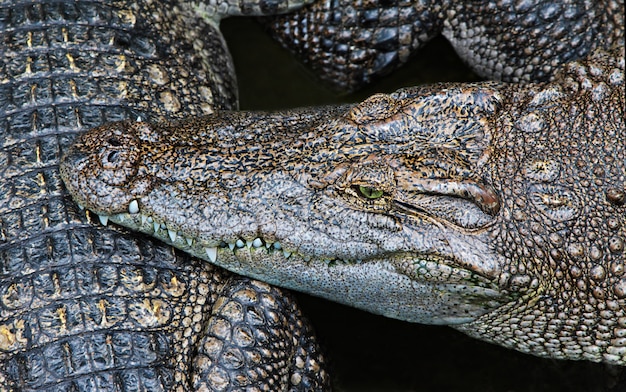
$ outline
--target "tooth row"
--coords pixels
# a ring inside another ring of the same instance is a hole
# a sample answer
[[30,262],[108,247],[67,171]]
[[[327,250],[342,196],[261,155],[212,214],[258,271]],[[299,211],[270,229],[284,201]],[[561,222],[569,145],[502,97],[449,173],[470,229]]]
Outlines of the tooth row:
[[[233,243],[225,242],[219,247],[224,248],[228,247],[232,251],[246,247],[249,249],[254,248],[260,248],[264,245],[270,251],[282,251],[284,257],[289,258],[293,253],[282,248],[279,242],[264,242],[260,237],[253,240],[245,240],[239,239]],[[179,237],[184,238],[187,245],[191,247],[194,241],[193,238],[187,237],[181,233],[167,228],[166,224],[155,222],[151,217],[141,214],[141,221],[142,225],[149,223],[153,225],[153,229],[155,234],[162,229],[167,231],[168,236],[173,244]],[[355,262],[343,259],[325,259],[323,262],[329,266],[354,264]],[[217,253],[218,247],[208,247],[204,249],[209,260],[214,263],[217,259]],[[135,199],[129,206],[129,213],[134,214],[139,212],[138,204]],[[100,221],[105,227],[108,223],[110,217],[106,215],[98,215]],[[124,221],[124,214],[118,214],[114,216],[120,221]],[[305,262],[310,262],[311,257],[305,256],[303,258]],[[357,260],[355,264],[359,264],[363,261]]]
[[[233,243],[228,243],[224,242],[224,246],[219,246],[223,248],[227,247],[234,252],[236,248],[260,248],[264,245],[269,250],[281,250],[285,258],[289,258],[293,253],[284,249],[279,242],[264,242],[260,237],[253,240],[245,240],[239,239]],[[175,243],[179,237],[184,238],[187,245],[191,247],[194,241],[193,238],[187,237],[181,233],[168,228],[165,224],[154,221],[152,217],[140,213],[141,227],[151,224],[155,235],[161,230],[166,230],[171,243]],[[217,261],[217,247],[208,247],[204,249],[207,256],[211,262]],[[132,215],[139,214],[139,205],[137,200],[133,200],[129,203],[128,212]],[[107,226],[110,216],[97,214],[102,225]],[[114,214],[114,218],[121,222],[125,221],[125,213]]]

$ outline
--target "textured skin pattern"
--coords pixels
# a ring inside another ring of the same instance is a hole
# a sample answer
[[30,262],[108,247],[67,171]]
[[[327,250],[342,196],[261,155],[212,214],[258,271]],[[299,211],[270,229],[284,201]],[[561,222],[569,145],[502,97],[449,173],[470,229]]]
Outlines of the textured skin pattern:
[[626,155],[624,47],[616,47],[610,55],[604,52],[596,53],[583,61],[568,64],[558,75],[554,84],[529,86],[508,97],[504,102],[520,102],[505,107],[494,126],[501,131],[494,135],[494,156],[484,175],[490,178],[503,202],[503,216],[490,231],[492,249],[510,261],[501,266],[500,283],[509,290],[520,293],[524,297],[459,328],[467,333],[535,354],[560,358],[582,358],[626,365],[626,278],[624,274],[626,234]]
[[395,0],[382,2],[343,0],[324,0],[313,4],[297,12],[267,21],[275,37],[285,46],[294,52],[326,82],[342,90],[354,90],[405,63],[418,48],[438,34],[443,34],[452,44],[460,56],[480,75],[487,78],[514,82],[549,79],[560,65],[585,56],[598,47],[608,47],[623,38],[624,6],[619,0],[595,1],[573,0],[556,2],[548,1],[463,1],[429,0],[423,1]]
[[125,1],[100,2],[90,1],[0,1],[0,391],[111,391],[230,390],[248,387],[260,390],[326,390],[329,383],[309,327],[304,324],[290,296],[265,284],[237,277],[147,238],[105,228],[78,210],[63,188],[57,165],[60,157],[81,130],[109,121],[138,117],[163,120],[210,113],[215,109],[236,108],[235,82],[229,56],[212,22],[200,19],[183,4],[171,12],[155,2]]
[[175,123],[122,122],[104,125],[82,136],[62,161],[62,176],[78,203],[121,224],[150,233],[206,260],[269,282],[301,290],[392,317],[421,322],[453,324],[468,334],[536,355],[626,365],[626,281],[624,261],[626,234],[626,173],[624,119],[624,48],[616,47],[610,52],[598,51],[583,61],[568,63],[552,82],[521,85],[498,83],[436,85],[404,89],[390,95],[376,94],[358,105],[277,113],[231,112]]

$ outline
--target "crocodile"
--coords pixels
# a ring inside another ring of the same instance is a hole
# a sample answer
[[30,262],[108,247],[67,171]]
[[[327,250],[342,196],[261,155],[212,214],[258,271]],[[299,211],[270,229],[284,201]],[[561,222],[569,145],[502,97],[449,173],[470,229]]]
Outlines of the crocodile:
[[626,151],[623,47],[617,46],[564,66],[552,82],[521,84],[490,82],[470,84],[442,84],[402,89],[391,94],[377,94],[358,104],[267,113],[222,111],[212,115],[175,122],[150,123],[131,120],[103,125],[79,137],[61,162],[61,175],[77,203],[109,221],[152,235],[189,253],[237,273],[391,317],[413,322],[451,325],[469,335],[540,356],[626,365],[626,276],[623,271],[626,237]]
[[[102,1],[37,1],[0,3],[0,118],[4,122],[1,133],[0,234],[0,287],[2,291],[0,314],[0,390],[195,389],[205,375],[213,384],[204,387],[229,388],[224,376],[241,367],[241,352],[231,346],[220,352],[228,321],[238,317],[236,300],[243,300],[249,309],[255,292],[263,299],[251,310],[254,324],[265,316],[279,322],[256,333],[255,337],[271,337],[276,346],[262,344],[261,352],[245,351],[247,359],[268,361],[236,380],[238,386],[249,377],[260,381],[260,389],[281,389],[272,372],[278,369],[283,382],[286,356],[291,358],[300,370],[304,364],[314,374],[291,373],[289,381],[301,385],[321,379],[319,389],[327,389],[327,380],[311,336],[303,345],[311,357],[291,356],[291,343],[306,335],[307,327],[298,332],[302,322],[292,304],[285,306],[287,317],[276,314],[290,296],[261,283],[239,278],[132,232],[95,225],[90,216],[80,213],[62,188],[57,171],[58,158],[81,130],[109,121],[139,117],[153,121],[170,120],[237,107],[231,64],[216,27],[223,13],[245,14],[281,11],[282,3],[262,3],[261,12],[251,4],[208,3],[209,8],[197,3],[170,2],[171,10],[154,1]],[[198,370],[210,365],[217,354],[224,368],[198,375]]]
[[80,132],[103,123],[138,116],[155,120],[170,120],[238,107],[233,64],[216,24],[224,14],[263,14],[286,11],[299,6],[300,2],[207,2],[203,4],[129,0],[107,1],[25,1],[1,0],[0,11],[0,391],[147,391],[234,390],[248,387],[252,390],[329,390],[329,376],[317,342],[291,295],[277,288],[233,274],[144,237],[96,225],[75,204],[64,189],[58,170],[59,158]]

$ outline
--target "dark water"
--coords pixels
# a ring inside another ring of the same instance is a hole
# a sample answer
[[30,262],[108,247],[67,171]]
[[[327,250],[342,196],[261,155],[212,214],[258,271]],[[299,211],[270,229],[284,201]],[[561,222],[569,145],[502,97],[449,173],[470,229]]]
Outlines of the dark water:
[[[607,391],[616,378],[612,373],[617,372],[599,364],[542,359],[471,339],[447,327],[417,325],[388,319],[300,294],[299,299],[306,313],[312,321],[330,358],[334,383],[336,391],[432,391],[533,392]],[[351,95],[340,95],[327,89],[264,33],[262,27],[252,20],[232,18],[223,22],[222,28],[229,44],[236,65],[240,88],[240,109],[276,109],[321,104],[358,101],[376,92],[390,92],[401,87],[437,81],[469,81],[477,79],[463,65],[443,39],[434,40],[405,68],[362,91]],[[626,384],[616,387],[614,391],[626,391]]]

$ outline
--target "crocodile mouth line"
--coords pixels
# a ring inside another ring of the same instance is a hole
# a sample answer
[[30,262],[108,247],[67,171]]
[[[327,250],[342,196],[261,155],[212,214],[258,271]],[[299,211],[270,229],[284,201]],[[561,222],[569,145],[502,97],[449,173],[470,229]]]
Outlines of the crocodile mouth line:
[[[97,215],[101,224],[107,226],[109,221],[124,227],[149,235],[189,254],[212,263],[229,269],[233,261],[225,262],[222,258],[231,256],[235,259],[242,261],[242,257],[250,256],[253,261],[257,252],[265,252],[266,256],[273,257],[278,256],[286,260],[290,259],[297,263],[301,262],[309,266],[323,262],[327,268],[353,266],[367,264],[369,259],[348,259],[332,257],[328,258],[306,255],[291,249],[287,249],[278,241],[273,241],[259,237],[248,239],[239,238],[233,241],[215,240],[211,244],[199,239],[185,235],[183,232],[139,211],[139,205],[136,199],[129,203],[128,211],[109,215],[88,211]],[[430,254],[414,257],[411,268],[404,270],[398,265],[397,272],[412,279],[429,281],[433,283],[446,283],[445,277],[450,278],[455,276],[458,284],[466,284],[471,281],[475,286],[486,288],[493,288],[493,282],[487,277],[479,273],[464,268],[452,258],[441,255]],[[86,209],[79,205],[81,210]],[[381,260],[377,258],[371,261]]]
[[[284,248],[279,241],[273,241],[258,237],[251,240],[240,238],[234,241],[217,240],[218,244],[211,244],[205,243],[192,236],[185,235],[182,231],[168,226],[166,222],[162,222],[149,215],[140,212],[137,200],[133,200],[129,204],[128,212],[119,213],[108,215],[90,211],[97,215],[100,222],[103,226],[108,226],[109,221],[124,227],[139,231],[152,236],[197,257],[216,263],[218,258],[218,251],[222,252],[230,250],[235,258],[238,251],[247,249],[249,251],[265,249],[270,254],[278,252],[286,259],[296,257],[308,264],[315,260],[324,262],[329,267],[340,265],[355,265],[364,263],[364,260],[354,260],[333,257],[329,258],[313,257],[302,254],[294,250]],[[84,206],[79,205],[80,210],[85,210]]]

